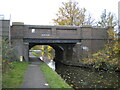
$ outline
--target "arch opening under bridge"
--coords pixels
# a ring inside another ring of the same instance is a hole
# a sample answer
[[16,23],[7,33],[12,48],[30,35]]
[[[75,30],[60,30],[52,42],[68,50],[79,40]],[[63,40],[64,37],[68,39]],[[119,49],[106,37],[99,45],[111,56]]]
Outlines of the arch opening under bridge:
[[72,60],[73,56],[73,49],[77,42],[79,41],[80,43],[80,40],[70,40],[72,41],[68,40],[62,40],[64,41],[60,40],[52,40],[54,41],[50,40],[45,40],[47,39],[41,40],[37,40],[39,39],[35,40],[25,39],[24,41],[26,48],[24,49],[26,49],[24,53],[25,57],[24,55],[25,59],[25,60],[29,61],[29,50],[33,47],[37,45],[48,45],[52,47],[55,51],[55,56],[54,61],[59,61]]

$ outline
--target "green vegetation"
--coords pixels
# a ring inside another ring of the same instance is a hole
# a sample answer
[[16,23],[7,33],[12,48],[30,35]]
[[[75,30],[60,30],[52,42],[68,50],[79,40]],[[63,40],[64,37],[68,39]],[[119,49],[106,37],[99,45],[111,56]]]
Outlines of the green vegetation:
[[8,38],[3,38],[2,42],[1,40],[2,44],[2,87],[5,88],[19,88],[21,83],[23,79],[24,73],[26,69],[28,64],[26,63],[20,62],[17,55],[17,51],[16,53],[15,51],[11,46],[9,43]]
[[114,27],[117,25],[117,21],[115,17],[115,15],[110,12],[107,12],[105,8],[101,16],[101,20],[98,22],[98,26],[101,27],[105,27],[109,26]]
[[47,57],[51,60],[53,60],[55,56],[55,51],[52,47],[47,45],[43,45],[42,48],[42,56]]
[[73,25],[78,26],[82,24],[84,22],[86,9],[84,8],[82,8],[82,9],[78,7],[78,2],[74,2],[71,1],[67,2],[66,3],[64,2],[62,3],[62,7],[60,8],[59,9],[58,13],[55,15],[57,15],[57,19],[53,19],[54,23],[58,25]]
[[32,54],[37,57],[41,56],[40,55],[40,54],[34,51],[32,51]]
[[[38,57],[42,56],[43,57],[50,57],[48,58],[53,59],[55,55],[55,51],[51,46],[47,45],[37,45],[33,47],[33,49],[32,47],[30,51],[34,56]],[[31,51],[34,50],[42,50],[42,52],[36,51]]]
[[[96,68],[102,68],[112,70],[120,70],[120,64],[118,63],[120,60],[120,59],[117,58],[120,58],[120,42],[118,42],[118,38],[117,37],[114,29],[112,28],[109,29],[111,30],[108,30],[108,35],[109,37],[108,42],[105,46],[104,49],[99,51],[91,56],[88,56],[88,58],[83,58],[83,60],[82,60],[84,64],[91,64]],[[93,23],[94,21],[90,15],[86,21],[86,10],[85,8],[81,9],[78,7],[78,3],[74,1],[70,1],[72,0],[69,1],[65,3],[62,3],[62,5],[59,9],[57,14],[55,15],[57,15],[57,19],[53,19],[54,23],[58,25],[72,25],[76,26],[85,25],[94,25]],[[107,12],[107,11],[105,8],[103,12],[102,12],[100,21],[97,21],[96,24],[98,24],[94,26],[99,27],[105,28],[109,26],[109,27],[115,27],[117,24],[116,16],[112,13],[111,12]]]
[[9,71],[11,65],[9,63],[14,61],[18,61],[19,60],[17,56],[17,52],[15,52],[15,50],[11,47],[9,43],[8,38],[3,38],[2,42],[1,40],[2,46],[2,71],[3,73]]
[[112,39],[107,41],[109,42],[105,45],[104,49],[101,50],[91,56],[88,57],[90,58],[84,58],[83,60],[85,64],[91,64],[96,68],[101,68],[109,70],[114,70],[112,71],[120,70],[120,63],[119,65],[120,59],[119,60],[120,56],[120,42],[117,41],[118,39],[115,34],[113,30],[114,29],[110,29],[109,31],[108,29],[109,38],[110,38]]
[[31,50],[41,50],[41,45],[37,45],[33,47],[32,46]]
[[45,77],[48,83],[50,88],[71,88],[72,89],[69,85],[64,82],[66,81],[62,81],[64,80],[54,71],[50,68],[44,63],[43,62],[40,66],[41,70],[42,70]]
[[[108,37],[108,42],[102,50],[100,50],[96,53],[91,56],[87,57],[89,58],[84,58],[82,61],[86,64],[91,64],[96,68],[100,68],[108,70],[114,70],[112,71],[120,70],[120,63],[119,65],[120,58],[119,60],[120,56],[120,42],[118,42],[118,39],[117,34],[116,34],[114,29],[113,28],[109,28],[108,32],[107,30],[108,35],[109,39]],[[115,15],[110,12],[108,12],[107,13],[106,8],[101,15],[101,19],[98,23],[99,28],[100,27],[104,27],[103,28],[110,26],[108,27],[115,27],[117,24],[117,20],[115,19]]]
[[10,64],[9,71],[8,72],[4,72],[2,78],[2,87],[5,88],[19,88],[23,80],[25,71],[28,65],[28,63],[22,62],[10,62],[12,63],[8,63]]

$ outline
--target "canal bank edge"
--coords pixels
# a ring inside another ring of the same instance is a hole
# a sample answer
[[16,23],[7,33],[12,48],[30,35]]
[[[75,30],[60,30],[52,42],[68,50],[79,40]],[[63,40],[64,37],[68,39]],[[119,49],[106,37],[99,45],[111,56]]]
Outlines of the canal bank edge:
[[[79,67],[88,68],[92,70],[93,71],[101,70],[108,71],[110,69],[99,67],[100,68],[95,68],[95,65],[91,64],[83,64],[81,63],[69,61],[63,60],[58,62],[69,66]],[[120,70],[115,70],[116,72],[120,72]],[[113,71],[112,69],[111,71]]]
[[62,76],[60,76],[46,64],[43,62],[40,64],[40,68],[42,71],[46,80],[47,81],[50,88],[69,88],[71,90],[75,90],[65,82],[61,77]]

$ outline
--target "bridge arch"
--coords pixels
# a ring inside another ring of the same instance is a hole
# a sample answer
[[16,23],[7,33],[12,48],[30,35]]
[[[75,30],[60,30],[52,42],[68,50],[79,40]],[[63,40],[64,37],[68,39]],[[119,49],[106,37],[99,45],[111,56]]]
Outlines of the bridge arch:
[[48,45],[52,47],[55,51],[55,56],[54,61],[59,60],[63,60],[64,56],[64,47],[62,45],[56,44],[46,43],[48,44],[44,43],[29,43],[29,50],[33,47],[37,45]]
[[[82,63],[81,59],[84,57],[88,57],[87,56],[97,52],[98,50],[102,49],[107,42],[108,38],[108,35],[107,30],[109,30],[109,27],[105,28],[99,28],[88,26],[67,26],[52,26],[30,25],[12,25],[11,28],[11,44],[15,49],[18,53],[18,57],[24,56],[26,62],[29,60],[28,56],[29,56],[28,52],[31,47],[38,44],[43,45],[49,45],[55,49],[55,53],[56,55],[55,60],[62,60],[62,62],[65,62],[70,65],[71,63],[75,65],[81,62]],[[88,48],[88,50],[84,50],[83,46]]]

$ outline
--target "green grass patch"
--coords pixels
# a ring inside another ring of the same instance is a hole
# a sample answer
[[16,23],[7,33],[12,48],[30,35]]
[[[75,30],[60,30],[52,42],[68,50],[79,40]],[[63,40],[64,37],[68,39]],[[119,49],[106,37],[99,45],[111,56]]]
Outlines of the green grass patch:
[[5,88],[19,88],[21,84],[22,83],[24,78],[24,74],[28,66],[28,63],[24,62],[13,62],[11,65],[11,67],[9,71],[5,73],[3,73],[2,78],[2,87]]
[[46,78],[46,80],[48,83],[50,88],[71,88],[71,89],[73,88],[69,86],[57,73],[50,68],[49,69],[49,65],[48,67],[45,63],[43,63],[40,65],[40,69],[41,69],[43,73],[45,78]]

